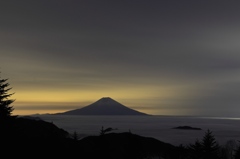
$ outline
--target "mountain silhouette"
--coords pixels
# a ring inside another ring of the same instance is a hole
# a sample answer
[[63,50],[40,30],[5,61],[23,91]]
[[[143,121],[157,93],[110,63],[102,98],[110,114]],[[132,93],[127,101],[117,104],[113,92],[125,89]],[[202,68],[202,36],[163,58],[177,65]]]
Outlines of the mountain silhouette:
[[149,115],[129,108],[118,102],[109,97],[104,97],[91,104],[82,108],[68,111],[61,113],[56,113],[59,115]]

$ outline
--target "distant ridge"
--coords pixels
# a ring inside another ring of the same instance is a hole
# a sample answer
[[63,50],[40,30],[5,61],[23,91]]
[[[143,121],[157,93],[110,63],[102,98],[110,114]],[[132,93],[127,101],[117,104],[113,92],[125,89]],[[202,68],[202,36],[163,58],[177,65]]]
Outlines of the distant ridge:
[[104,97],[91,104],[82,108],[68,111],[61,113],[57,113],[57,115],[149,115],[129,108],[118,102],[109,97]]

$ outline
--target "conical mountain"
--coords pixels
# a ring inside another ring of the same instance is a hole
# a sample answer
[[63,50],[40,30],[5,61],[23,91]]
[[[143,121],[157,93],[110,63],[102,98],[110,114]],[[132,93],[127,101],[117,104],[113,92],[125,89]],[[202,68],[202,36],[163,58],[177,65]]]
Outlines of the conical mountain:
[[58,113],[58,114],[63,115],[149,115],[129,108],[118,102],[109,97],[104,97],[91,104],[82,108],[68,111],[62,113]]

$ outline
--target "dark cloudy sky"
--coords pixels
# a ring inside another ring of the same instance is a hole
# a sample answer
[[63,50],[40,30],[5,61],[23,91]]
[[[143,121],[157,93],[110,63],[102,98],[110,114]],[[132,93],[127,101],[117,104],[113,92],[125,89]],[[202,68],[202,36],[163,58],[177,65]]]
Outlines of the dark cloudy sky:
[[0,60],[1,78],[7,78],[12,87],[11,91],[16,93],[11,97],[17,100],[13,103],[14,109],[13,114],[51,113],[73,109],[88,105],[103,97],[110,97],[129,107],[146,113],[164,115],[192,115],[215,116],[240,116],[240,5],[240,1],[222,0],[202,0],[198,1],[188,0],[88,0],[8,0],[0,2]]

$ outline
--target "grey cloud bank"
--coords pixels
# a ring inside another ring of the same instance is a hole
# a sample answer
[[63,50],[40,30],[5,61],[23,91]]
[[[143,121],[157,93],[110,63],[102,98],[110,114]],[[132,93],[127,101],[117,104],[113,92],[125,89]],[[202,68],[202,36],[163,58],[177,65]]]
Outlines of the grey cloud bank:
[[[37,88],[42,87],[61,86],[65,88],[70,87],[74,89],[89,88],[94,91],[93,85],[97,88],[111,87],[117,89],[117,85],[133,88],[145,86],[153,87],[160,92],[173,87],[172,95],[162,99],[162,93],[155,94],[147,99],[156,101],[154,106],[156,113],[161,114],[162,108],[169,109],[187,109],[195,115],[220,116],[236,116],[240,113],[238,96],[240,92],[239,84],[240,56],[239,8],[240,3],[235,1],[204,1],[198,2],[186,1],[84,1],[4,1],[0,7],[0,16],[2,20],[0,28],[1,57],[0,61],[1,72],[10,78],[18,88]],[[63,83],[73,83],[71,86]],[[150,91],[145,93],[153,93]]]

